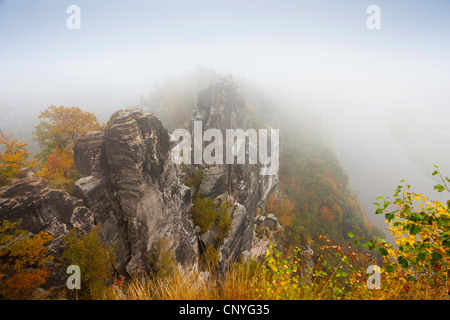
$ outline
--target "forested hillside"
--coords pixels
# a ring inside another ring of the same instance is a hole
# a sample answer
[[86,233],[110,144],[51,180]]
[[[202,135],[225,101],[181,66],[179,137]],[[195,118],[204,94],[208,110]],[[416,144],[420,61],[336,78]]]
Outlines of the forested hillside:
[[319,234],[326,234],[336,242],[341,243],[348,239],[345,235],[350,232],[370,238],[374,236],[384,237],[383,232],[377,228],[373,228],[369,223],[358,199],[348,185],[348,177],[342,167],[337,160],[333,149],[326,143],[327,135],[326,129],[320,126],[324,122],[317,115],[307,114],[299,119],[290,119],[288,115],[282,114],[280,127],[282,131],[281,143],[280,189],[295,205],[295,214],[296,218],[290,230],[302,242],[309,240],[317,239]]

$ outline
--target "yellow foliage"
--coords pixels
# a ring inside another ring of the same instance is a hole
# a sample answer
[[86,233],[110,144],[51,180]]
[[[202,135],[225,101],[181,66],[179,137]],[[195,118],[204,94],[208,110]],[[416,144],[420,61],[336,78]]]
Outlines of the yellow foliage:
[[53,257],[49,255],[46,244],[54,238],[47,233],[41,232],[31,237],[27,235],[27,231],[19,229],[19,223],[13,223],[5,220],[0,222],[0,275],[0,295],[8,299],[25,299],[29,298],[35,289],[45,283],[49,273],[46,263],[52,261]]
[[[28,143],[22,142],[18,139],[12,139],[12,134],[4,135],[0,130],[0,145],[3,150],[0,154],[0,178],[5,179],[5,183],[9,179],[14,178],[18,171],[23,168],[28,167],[33,167],[37,165],[37,161],[28,161],[28,152],[26,148],[27,144]],[[0,185],[2,184],[0,180]]]
[[35,156],[41,161],[41,168],[37,173],[38,176],[44,179],[54,188],[59,188],[71,193],[73,184],[79,177],[78,173],[75,168],[72,149],[76,139],[88,131],[102,129],[99,124],[95,115],[84,111],[77,107],[66,107],[62,106],[58,107],[52,105],[41,113],[39,117],[41,121],[35,128],[34,135],[42,150]]

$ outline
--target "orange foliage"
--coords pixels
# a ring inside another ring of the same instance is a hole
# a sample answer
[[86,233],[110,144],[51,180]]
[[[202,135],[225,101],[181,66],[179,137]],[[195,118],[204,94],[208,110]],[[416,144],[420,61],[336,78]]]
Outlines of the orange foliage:
[[41,150],[36,156],[41,162],[41,170],[37,172],[38,176],[43,178],[54,188],[62,188],[71,194],[73,184],[79,177],[75,169],[72,150],[74,144],[76,139],[88,131],[102,129],[99,124],[95,115],[84,111],[77,107],[66,107],[62,106],[58,107],[52,105],[41,113],[39,117],[41,121],[35,128],[35,140],[39,143]]
[[9,299],[24,299],[29,298],[36,288],[44,284],[49,273],[46,263],[53,260],[53,257],[48,254],[46,244],[54,238],[47,233],[41,232],[31,237],[27,236],[27,232],[18,228],[19,223],[13,223],[5,220],[0,222],[0,296]]
[[12,135],[13,134],[5,135],[0,131],[0,146],[3,148],[2,153],[0,153],[0,176],[7,179],[13,178],[19,170],[25,167],[33,167],[38,164],[34,161],[28,162],[28,152],[26,148],[27,143],[22,142],[18,139],[11,139]]
[[329,208],[326,206],[322,206],[321,210],[320,211],[321,215],[321,219],[324,220],[329,223],[333,221],[335,217],[334,212]]
[[71,151],[76,139],[88,131],[97,130],[101,129],[96,117],[94,114],[84,111],[78,107],[66,107],[62,106],[58,107],[52,105],[39,114],[40,123],[35,127],[34,138],[39,144],[42,150],[35,156],[39,159],[45,162],[47,154],[51,153],[56,149]]
[[113,285],[114,285],[120,288],[123,286],[125,279],[123,275],[119,275],[121,276],[118,278],[114,278],[113,281]]
[[84,111],[78,107],[66,107],[62,106],[58,107],[52,105],[39,114],[39,119],[43,119],[36,128],[40,133],[45,133],[42,135],[38,135],[37,139],[39,143],[51,140],[56,141],[60,144],[53,146],[63,149],[72,147],[77,138],[88,131],[97,130],[101,128],[94,114]]
[[286,198],[278,200],[276,199],[274,194],[271,194],[266,204],[266,211],[273,213],[277,216],[278,221],[285,227],[293,226],[292,225],[295,219],[295,215],[294,212],[295,206],[290,200]]
[[274,212],[274,210],[276,199],[274,194],[270,194],[266,204],[266,211],[270,212],[270,213]]
[[332,208],[331,208],[335,216],[339,221],[342,220],[343,215],[343,211],[341,207],[337,204],[333,204]]
[[0,295],[4,296],[7,299],[27,299],[32,295],[36,288],[44,284],[49,274],[49,270],[44,267],[39,269],[31,270],[22,270],[14,274],[0,285]]
[[75,168],[73,157],[73,153],[68,151],[62,150],[58,148],[55,148],[52,153],[48,154],[46,163],[42,166],[41,170],[36,173],[36,175],[44,179],[50,183],[53,187],[59,188],[63,188],[70,183],[70,179],[69,175]]

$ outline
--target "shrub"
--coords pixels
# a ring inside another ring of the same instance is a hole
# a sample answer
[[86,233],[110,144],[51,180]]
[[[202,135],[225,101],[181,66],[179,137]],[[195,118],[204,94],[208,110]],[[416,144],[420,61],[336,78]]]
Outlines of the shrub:
[[[191,188],[194,188],[194,191],[196,195],[197,193],[203,177],[203,171],[197,168],[194,174],[187,174],[186,178],[185,179],[185,185]],[[185,167],[184,163],[181,164],[184,165],[180,168],[184,169]]]
[[[385,218],[389,225],[389,229],[395,239],[394,246],[379,237],[375,243],[368,243],[383,256],[384,264],[383,268],[387,280],[395,281],[401,285],[403,290],[406,295],[413,289],[424,293],[426,298],[448,298],[450,284],[449,280],[450,272],[450,200],[446,205],[438,201],[429,199],[421,194],[410,191],[411,185],[399,185],[392,199],[379,197],[382,201],[375,204],[379,207],[375,213],[380,214],[385,214]],[[450,179],[442,177],[437,166],[432,175],[439,175],[443,183],[435,186],[437,192],[450,191],[446,184]]]
[[148,253],[147,258],[149,269],[150,276],[153,278],[160,277],[167,277],[172,275],[176,272],[177,262],[175,258],[175,253],[170,249],[168,241],[165,239],[160,239],[153,249]]
[[112,275],[112,268],[114,261],[114,255],[111,247],[106,248],[100,237],[99,231],[98,227],[94,227],[91,231],[83,235],[82,233],[74,229],[63,239],[66,249],[62,254],[61,259],[65,269],[70,265],[75,265],[79,266],[81,274],[81,285],[80,296],[84,298],[95,298],[96,294],[103,290],[106,280]]
[[23,168],[28,167],[35,167],[38,163],[35,161],[28,161],[28,156],[27,143],[19,141],[21,139],[12,139],[12,134],[6,135],[0,130],[0,150],[1,148],[0,157],[0,186],[7,184],[11,179],[15,177],[18,172]]
[[216,246],[220,246],[223,242],[226,237],[228,237],[229,230],[231,229],[232,219],[231,215],[230,217],[228,213],[228,212],[231,207],[231,205],[229,205],[227,201],[224,201],[219,207],[217,211],[216,212],[215,223],[218,227],[219,228],[216,242]]
[[29,236],[27,231],[19,228],[20,223],[4,220],[0,222],[0,295],[7,299],[29,299],[36,288],[44,284],[49,274],[47,263],[53,260],[52,256],[48,254],[46,244],[54,238],[47,233],[41,232],[33,236]]
[[194,224],[199,226],[201,230],[201,233],[203,233],[210,229],[214,223],[216,215],[215,205],[214,204],[214,200],[198,196],[193,200],[192,215]]

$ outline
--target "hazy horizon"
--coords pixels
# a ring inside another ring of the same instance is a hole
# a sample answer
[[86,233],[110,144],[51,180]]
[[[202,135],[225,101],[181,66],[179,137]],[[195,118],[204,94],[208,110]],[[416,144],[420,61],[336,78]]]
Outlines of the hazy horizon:
[[[301,93],[306,102],[319,103],[330,108],[345,106],[363,108],[367,105],[387,108],[397,103],[409,103],[413,98],[429,97],[433,104],[444,106],[450,99],[445,93],[450,79],[448,71],[450,52],[449,38],[450,22],[447,14],[450,8],[449,1],[436,1],[426,5],[419,1],[349,1],[337,3],[333,1],[251,1],[243,3],[236,1],[219,2],[193,1],[180,2],[92,1],[16,1],[0,1],[0,100],[35,111],[44,109],[49,105],[79,105],[91,111],[111,105],[132,103],[151,89],[154,83],[163,80],[166,76],[180,73],[200,65],[225,73],[230,73]],[[367,6],[377,4],[381,10],[381,30],[369,30],[366,26]],[[67,7],[72,4],[80,6],[81,30],[70,30],[66,27]]]

